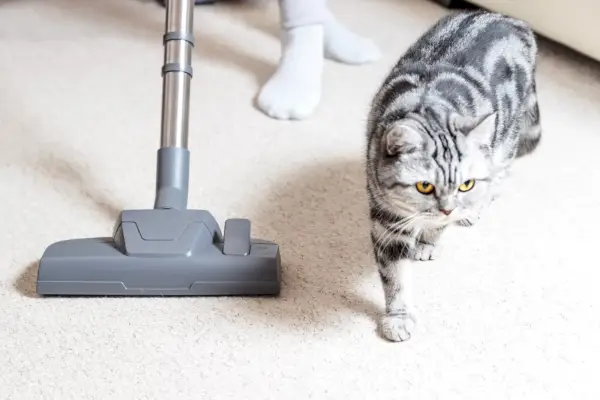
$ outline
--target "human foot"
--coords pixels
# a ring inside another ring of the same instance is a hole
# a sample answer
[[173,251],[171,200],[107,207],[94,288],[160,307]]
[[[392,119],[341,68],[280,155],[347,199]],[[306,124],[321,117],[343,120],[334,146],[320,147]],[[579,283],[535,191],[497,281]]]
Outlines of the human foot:
[[282,41],[282,54],[276,71],[266,84],[262,88],[257,100],[258,106],[264,113],[273,118],[285,120],[290,119],[300,120],[310,116],[320,101],[321,93],[321,83],[323,64],[324,40],[324,31],[322,25],[310,25],[284,31],[284,37]]
[[372,40],[361,36],[351,31],[333,17],[330,17],[324,25],[324,53],[325,57],[342,63],[355,65],[369,63],[375,61],[381,57],[380,50]]

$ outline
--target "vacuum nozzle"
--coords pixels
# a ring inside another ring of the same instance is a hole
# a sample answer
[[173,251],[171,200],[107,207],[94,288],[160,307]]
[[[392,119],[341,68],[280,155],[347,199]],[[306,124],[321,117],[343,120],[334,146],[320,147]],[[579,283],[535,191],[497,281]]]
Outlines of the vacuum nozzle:
[[252,239],[250,235],[250,221],[242,219],[226,220],[224,236],[212,215],[205,210],[166,210],[132,210],[122,212],[112,238],[98,238],[76,239],[54,243],[46,249],[38,268],[37,292],[42,295],[107,296],[195,296],[278,295],[280,291],[280,259],[279,246],[272,242]]

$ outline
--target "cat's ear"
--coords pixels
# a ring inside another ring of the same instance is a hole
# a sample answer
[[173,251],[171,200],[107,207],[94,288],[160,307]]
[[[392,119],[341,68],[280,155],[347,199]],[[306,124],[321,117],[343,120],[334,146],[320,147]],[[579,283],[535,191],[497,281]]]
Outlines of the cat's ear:
[[478,146],[489,146],[491,142],[496,129],[496,125],[497,113],[495,112],[479,119],[467,118],[455,118],[455,127],[465,135],[469,141]]
[[421,133],[412,124],[405,122],[398,122],[388,129],[385,133],[382,144],[384,150],[388,156],[396,156],[402,154],[409,154],[421,149],[424,143],[424,139]]

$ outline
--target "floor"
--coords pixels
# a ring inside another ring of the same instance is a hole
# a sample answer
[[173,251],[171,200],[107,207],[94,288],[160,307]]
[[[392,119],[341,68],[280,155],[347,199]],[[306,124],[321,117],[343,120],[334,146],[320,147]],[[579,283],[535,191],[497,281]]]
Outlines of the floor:
[[155,156],[160,130],[163,9],[153,1],[119,0],[4,0],[0,2],[0,152],[0,222],[0,399],[109,399],[116,395],[129,399],[486,399],[599,399],[600,311],[597,255],[600,196],[600,66],[548,42],[541,43],[539,90],[545,136],[538,153],[518,163],[508,191],[476,228],[452,230],[446,237],[444,257],[415,270],[415,296],[420,313],[419,330],[411,340],[400,344],[383,341],[376,332],[376,321],[383,308],[383,297],[370,252],[362,166],[366,112],[372,94],[400,53],[447,10],[425,0],[330,0],[339,18],[380,45],[385,57],[371,66],[353,67],[327,62],[321,105],[313,117],[300,123],[270,120],[253,106],[257,91],[272,72],[278,59],[277,14],[274,2],[227,3],[197,8],[190,134],[192,161],[190,207],[210,209],[220,223],[232,216],[252,219],[254,235],[280,243],[283,261],[283,288],[280,298],[39,298],[35,292],[37,261],[48,244],[67,238],[109,235],[120,209],[153,207]]

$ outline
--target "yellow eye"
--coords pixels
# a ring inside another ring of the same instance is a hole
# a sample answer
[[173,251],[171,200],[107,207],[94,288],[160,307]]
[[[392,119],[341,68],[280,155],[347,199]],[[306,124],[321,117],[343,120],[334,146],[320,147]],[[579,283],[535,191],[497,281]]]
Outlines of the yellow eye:
[[472,179],[464,182],[464,183],[459,186],[459,190],[462,192],[466,192],[470,190],[474,187],[475,182],[476,181]]
[[434,187],[431,183],[427,182],[418,182],[416,185],[417,190],[421,193],[424,194],[430,194],[434,191]]

